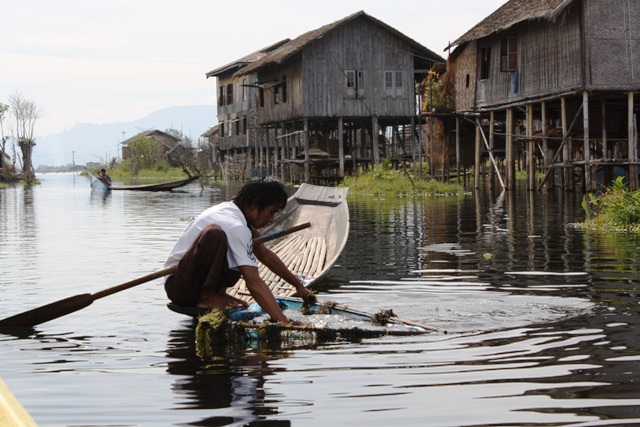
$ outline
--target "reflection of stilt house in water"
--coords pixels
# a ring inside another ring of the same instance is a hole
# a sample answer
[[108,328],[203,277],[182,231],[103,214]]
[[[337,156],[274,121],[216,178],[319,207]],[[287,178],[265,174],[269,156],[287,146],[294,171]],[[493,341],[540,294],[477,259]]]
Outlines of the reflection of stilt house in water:
[[242,169],[243,174],[278,175],[292,182],[326,180],[342,177],[347,173],[379,162],[382,157],[404,156],[415,159],[420,153],[420,144],[415,132],[417,113],[415,87],[435,62],[444,62],[443,58],[387,25],[363,12],[358,12],[343,19],[304,34],[293,40],[285,40],[208,73],[206,77],[217,77],[219,137],[216,143],[226,168]]
[[[638,188],[637,118],[634,92],[640,88],[640,0],[511,0],[455,41],[449,60],[449,71],[455,75],[456,110],[459,114],[466,113],[476,122],[476,165],[484,158],[495,161],[488,173],[498,172],[501,183],[507,188],[514,188],[516,164],[520,164],[528,173],[528,189],[560,185],[567,191],[579,187],[590,192],[600,184],[606,184],[617,174],[626,174],[631,188]],[[544,172],[544,179],[536,179],[536,171]]]

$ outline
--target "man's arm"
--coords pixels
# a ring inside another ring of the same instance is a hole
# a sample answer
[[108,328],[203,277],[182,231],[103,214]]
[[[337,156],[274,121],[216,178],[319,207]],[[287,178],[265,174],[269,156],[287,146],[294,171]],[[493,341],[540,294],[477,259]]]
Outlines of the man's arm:
[[284,280],[294,286],[299,297],[304,297],[310,294],[310,292],[296,275],[290,271],[281,259],[272,251],[267,248],[264,244],[254,244],[254,254],[260,262]]
[[279,306],[271,291],[263,280],[259,276],[258,268],[253,266],[240,266],[239,268],[248,289],[254,299],[267,313],[273,321],[286,323],[288,320]]

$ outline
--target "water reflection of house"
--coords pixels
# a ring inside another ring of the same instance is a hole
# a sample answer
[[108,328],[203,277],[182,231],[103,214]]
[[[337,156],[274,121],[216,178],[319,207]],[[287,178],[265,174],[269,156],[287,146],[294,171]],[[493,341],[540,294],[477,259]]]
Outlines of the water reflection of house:
[[[637,118],[634,93],[640,89],[640,2],[609,0],[511,0],[453,42],[447,72],[454,74],[456,112],[474,122],[477,166],[484,156],[496,160],[490,171],[499,171],[501,180],[506,188],[514,188],[517,161],[528,173],[528,188],[552,188],[558,183],[566,190],[572,190],[577,185],[588,191],[595,189],[597,182],[607,182],[621,166],[625,169],[632,187],[638,187]],[[501,139],[504,152],[490,147]],[[536,172],[544,172],[544,179],[536,179]],[[477,175],[482,168],[476,167]]]
[[342,177],[345,173],[379,163],[381,158],[403,155],[415,160],[422,152],[416,131],[417,121],[416,83],[421,81],[434,63],[445,61],[440,56],[386,24],[361,11],[290,40],[283,40],[207,73],[207,77],[216,77],[218,90],[218,135],[215,143],[224,162],[234,165],[243,174],[276,174],[294,182],[324,180]]

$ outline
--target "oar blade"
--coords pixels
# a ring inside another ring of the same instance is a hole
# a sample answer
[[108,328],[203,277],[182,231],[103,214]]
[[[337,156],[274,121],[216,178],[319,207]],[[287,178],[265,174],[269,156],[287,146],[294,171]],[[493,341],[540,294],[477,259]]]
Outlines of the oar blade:
[[87,293],[74,296],[57,301],[4,319],[0,320],[0,328],[25,328],[32,327],[77,311],[90,305],[95,300],[92,295]]

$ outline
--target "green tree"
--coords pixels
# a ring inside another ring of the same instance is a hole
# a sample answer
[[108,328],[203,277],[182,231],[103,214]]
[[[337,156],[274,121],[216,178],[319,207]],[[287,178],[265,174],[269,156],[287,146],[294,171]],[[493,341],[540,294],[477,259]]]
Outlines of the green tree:
[[166,163],[163,158],[163,152],[161,144],[156,139],[140,136],[129,143],[130,154],[124,166],[135,176],[141,169],[157,167],[161,163],[166,166]]

